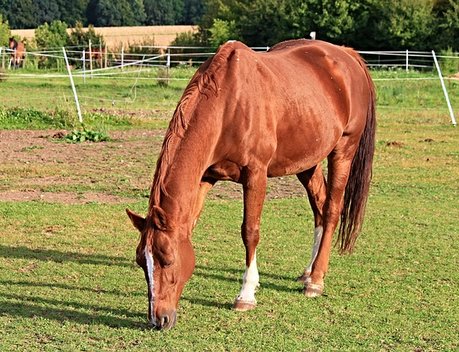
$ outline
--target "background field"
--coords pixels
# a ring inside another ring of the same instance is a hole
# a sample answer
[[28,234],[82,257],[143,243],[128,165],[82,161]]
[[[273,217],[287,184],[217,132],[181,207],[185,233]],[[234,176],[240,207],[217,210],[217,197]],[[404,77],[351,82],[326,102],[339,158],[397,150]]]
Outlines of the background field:
[[[165,129],[186,82],[178,79],[169,87],[159,87],[153,72],[150,79],[135,82],[135,78],[119,80],[97,79],[77,82],[87,128],[107,130],[113,140],[102,143],[67,144],[53,135],[77,126],[70,90],[66,79],[40,80],[10,78],[0,84],[0,321],[1,330],[0,351],[107,350],[174,350],[245,351],[249,350],[458,351],[459,301],[459,245],[457,240],[459,212],[459,166],[458,129],[451,126],[439,82],[434,80],[398,81],[379,80],[390,78],[429,78],[431,73],[373,72],[378,92],[378,130],[373,183],[364,230],[352,257],[333,254],[324,297],[307,300],[295,279],[308,262],[313,224],[307,199],[295,179],[290,177],[270,181],[262,223],[262,239],[257,253],[261,280],[256,311],[241,314],[230,310],[231,304],[239,291],[244,267],[243,245],[239,233],[241,218],[241,192],[238,186],[222,183],[210,194],[193,239],[197,256],[197,267],[183,294],[176,328],[168,332],[151,331],[146,324],[146,296],[143,275],[133,260],[138,237],[124,213],[126,206],[145,214],[150,181]],[[459,84],[449,80],[448,87],[456,113],[459,109]],[[192,70],[172,72],[178,78],[189,78]]]
[[[178,34],[196,31],[196,26],[184,25],[170,25],[168,26],[142,26],[120,27],[95,27],[94,29],[96,33],[102,35],[108,47],[112,50],[115,48],[119,48],[123,45],[127,46],[135,44],[139,44],[148,42],[152,45],[166,46],[171,44]],[[35,35],[35,29],[15,29],[10,31],[12,35],[29,40],[33,39]],[[70,34],[71,29],[67,30]]]

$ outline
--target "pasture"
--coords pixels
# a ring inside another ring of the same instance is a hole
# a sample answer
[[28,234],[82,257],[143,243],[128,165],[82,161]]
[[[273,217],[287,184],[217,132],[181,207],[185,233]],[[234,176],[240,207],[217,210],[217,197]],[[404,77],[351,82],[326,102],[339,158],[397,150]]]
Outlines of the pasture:
[[[303,287],[295,280],[309,260],[313,228],[312,216],[305,193],[294,177],[270,180],[262,222],[262,238],[257,252],[261,286],[257,294],[258,306],[254,311],[239,313],[231,310],[232,303],[239,291],[244,267],[244,250],[240,236],[242,202],[240,187],[222,182],[210,193],[193,238],[197,262],[195,273],[185,288],[178,311],[178,323],[172,331],[155,332],[146,325],[147,296],[143,274],[134,261],[138,235],[123,211],[127,206],[143,215],[146,211],[150,185],[165,129],[187,81],[173,81],[169,87],[158,86],[153,73],[150,79],[96,79],[76,82],[87,128],[106,130],[112,139],[108,142],[69,144],[56,137],[56,133],[77,127],[71,92],[66,79],[22,79],[12,76],[0,84],[0,351],[104,350],[220,351],[318,351],[453,351],[459,349],[459,240],[459,166],[458,129],[451,126],[439,81],[432,80],[402,81],[376,81],[378,96],[378,128],[373,180],[364,228],[353,255],[343,257],[333,251],[324,296],[316,299],[306,299],[301,292]],[[427,78],[428,74],[396,72],[374,72],[374,78]],[[450,80],[447,85],[457,117],[459,109],[459,84]],[[193,71],[184,69],[171,72],[178,78],[189,78]]]

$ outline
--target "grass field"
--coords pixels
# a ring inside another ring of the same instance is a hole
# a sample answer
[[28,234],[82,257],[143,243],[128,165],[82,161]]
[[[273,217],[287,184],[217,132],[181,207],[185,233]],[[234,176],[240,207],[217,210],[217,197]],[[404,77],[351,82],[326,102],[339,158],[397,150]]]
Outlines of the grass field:
[[[141,214],[146,211],[149,184],[167,122],[186,82],[178,81],[168,88],[159,87],[154,79],[137,86],[137,104],[116,105],[134,84],[134,80],[80,82],[78,89],[94,99],[85,99],[83,106],[88,127],[106,129],[115,138],[110,142],[95,144],[68,144],[68,158],[60,156],[67,145],[50,139],[45,145],[35,136],[26,146],[10,147],[1,144],[7,134],[13,144],[15,134],[22,136],[30,129],[37,129],[45,135],[76,125],[68,84],[65,80],[46,82],[9,79],[0,83],[0,146],[5,153],[0,166],[0,193],[11,190],[56,193],[72,192],[82,197],[89,192],[122,197],[116,202],[92,201],[88,202],[0,200],[0,351],[74,351],[79,350],[184,351],[459,351],[459,242],[457,238],[459,231],[459,131],[451,126],[439,81],[376,81],[378,93],[378,130],[373,182],[364,230],[352,256],[340,256],[333,252],[324,296],[317,299],[305,299],[295,279],[308,262],[313,229],[311,212],[304,196],[269,198],[264,209],[258,258],[261,286],[257,294],[258,308],[243,314],[230,310],[231,304],[239,291],[244,267],[244,250],[239,234],[242,204],[238,194],[226,197],[211,194],[193,237],[198,265],[182,296],[177,327],[167,332],[151,331],[146,324],[146,292],[143,274],[133,261],[138,236],[123,211],[128,206]],[[456,113],[459,109],[459,83],[449,82],[448,87]],[[391,77],[427,77],[416,73],[376,72],[375,79]],[[116,99],[115,106],[105,105],[106,99]],[[191,73],[176,73],[184,77]],[[54,182],[58,177],[66,182]]]

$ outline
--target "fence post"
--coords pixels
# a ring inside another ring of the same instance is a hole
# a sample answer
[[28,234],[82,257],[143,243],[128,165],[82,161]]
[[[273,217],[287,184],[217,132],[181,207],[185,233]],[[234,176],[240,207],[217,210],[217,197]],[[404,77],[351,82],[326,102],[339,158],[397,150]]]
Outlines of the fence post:
[[89,58],[90,74],[91,79],[93,74],[92,72],[93,68],[92,57],[92,44],[90,39],[89,42]]
[[407,48],[406,53],[406,72],[409,72],[409,51]]
[[122,44],[121,53],[121,70],[124,70],[124,43]]
[[171,62],[170,48],[168,48],[167,51],[167,59],[166,64],[167,68],[170,68]]
[[2,65],[2,69],[4,69],[4,60],[3,51],[3,47],[0,46],[0,54]]
[[72,75],[71,70],[67,56],[66,52],[65,47],[62,48],[66,65],[69,76],[70,81],[76,104],[79,121],[81,123],[83,123],[83,121],[80,106],[76,90]]
[[432,54],[434,61],[440,80],[445,97],[448,107],[452,123],[455,127],[457,125],[453,110],[451,104],[447,90],[444,81],[440,67],[434,50],[432,50]]
[[103,68],[103,55],[102,44],[103,43],[99,42],[99,68]]
[[107,45],[105,45],[104,58],[105,58],[104,67],[107,68],[108,64],[108,50]]
[[82,66],[83,74],[83,81],[85,85],[86,82],[86,58],[85,60],[86,52],[84,48],[83,47],[82,54],[82,64],[83,68]]

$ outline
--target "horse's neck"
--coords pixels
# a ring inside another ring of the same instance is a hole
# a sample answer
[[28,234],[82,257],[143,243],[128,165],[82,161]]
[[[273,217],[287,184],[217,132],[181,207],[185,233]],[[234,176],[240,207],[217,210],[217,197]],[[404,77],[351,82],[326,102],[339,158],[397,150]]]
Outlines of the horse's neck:
[[203,174],[210,165],[213,152],[214,141],[212,139],[217,135],[207,123],[205,126],[200,126],[199,121],[195,121],[189,128],[184,137],[178,140],[175,146],[175,151],[169,156],[169,165],[160,165],[165,170],[159,170],[157,173],[164,175],[160,184],[155,187],[161,187],[160,203],[166,212],[172,212],[183,220],[194,206]]

